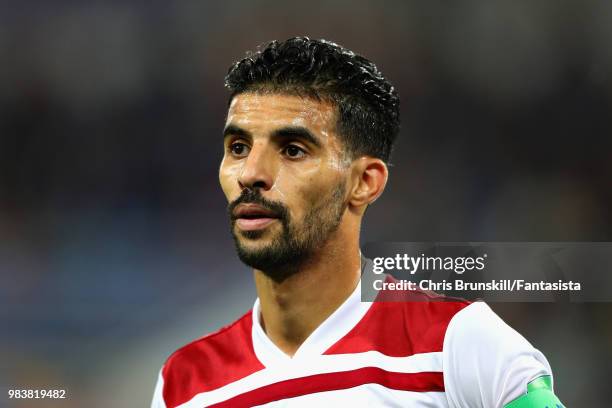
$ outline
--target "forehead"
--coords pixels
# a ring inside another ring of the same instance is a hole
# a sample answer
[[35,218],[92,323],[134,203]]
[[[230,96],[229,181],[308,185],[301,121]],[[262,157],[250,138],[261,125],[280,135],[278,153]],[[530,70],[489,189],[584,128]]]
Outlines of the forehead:
[[240,94],[234,97],[229,107],[226,125],[230,123],[244,127],[261,126],[273,127],[290,125],[295,126],[302,126],[317,131],[330,131],[335,128],[336,120],[336,109],[332,103],[324,100],[317,100],[313,98],[287,94],[267,93],[249,93]]

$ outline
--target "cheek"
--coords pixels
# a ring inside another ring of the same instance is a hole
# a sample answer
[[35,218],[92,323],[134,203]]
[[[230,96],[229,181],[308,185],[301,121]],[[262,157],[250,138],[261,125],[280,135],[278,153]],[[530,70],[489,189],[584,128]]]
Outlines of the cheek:
[[236,195],[234,190],[238,189],[238,182],[237,182],[240,172],[240,168],[237,164],[230,165],[224,159],[220,165],[219,174],[219,181],[222,189],[227,199],[230,200],[232,196]]
[[282,171],[277,172],[276,182],[279,184],[294,185],[309,184],[317,181],[319,177],[325,170],[323,167],[325,164],[321,158],[311,158],[305,163],[296,164],[292,163],[285,164],[282,168]]
[[326,199],[332,192],[340,181],[345,170],[340,171],[340,165],[337,169],[321,168],[322,160],[319,164],[310,168],[305,168],[298,172],[279,172],[276,181],[274,189],[283,202],[289,209],[292,216],[295,220],[303,220],[304,216],[313,208],[319,206],[320,201]]
[[[299,203],[308,198],[309,190],[312,190],[314,186],[318,181],[318,177],[321,172],[321,159],[314,159],[305,166],[300,166],[298,170],[290,163],[277,172],[272,188],[276,195],[285,203],[290,206],[292,213],[298,213],[301,211]],[[294,205],[291,203],[296,203],[297,207]]]

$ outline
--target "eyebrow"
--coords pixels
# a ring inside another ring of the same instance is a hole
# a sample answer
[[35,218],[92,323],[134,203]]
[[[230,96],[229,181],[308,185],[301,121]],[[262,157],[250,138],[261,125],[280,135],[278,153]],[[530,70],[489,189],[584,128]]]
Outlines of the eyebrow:
[[[321,147],[322,143],[311,131],[304,127],[300,126],[286,126],[273,131],[272,136],[278,138],[287,138],[300,139],[317,147]],[[230,124],[224,129],[223,134],[224,138],[228,137],[229,135],[247,137],[252,137],[250,132],[238,126]]]
[[246,137],[251,137],[251,133],[246,130],[235,125],[229,124],[231,125],[226,126],[223,132],[223,135],[224,139],[228,137],[230,135]]
[[311,131],[304,127],[300,126],[288,126],[276,130],[272,133],[274,137],[289,138],[300,139],[313,145],[317,147],[321,147],[321,142]]

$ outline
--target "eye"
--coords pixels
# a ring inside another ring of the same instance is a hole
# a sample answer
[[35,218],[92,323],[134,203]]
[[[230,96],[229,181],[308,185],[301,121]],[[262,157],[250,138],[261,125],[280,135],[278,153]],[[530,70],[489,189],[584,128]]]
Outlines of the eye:
[[246,157],[248,154],[250,149],[249,146],[243,143],[239,142],[233,142],[229,147],[229,149],[233,156],[241,158],[242,157]]
[[304,157],[306,153],[303,149],[295,145],[289,145],[284,148],[284,153],[289,157],[293,159],[296,159]]

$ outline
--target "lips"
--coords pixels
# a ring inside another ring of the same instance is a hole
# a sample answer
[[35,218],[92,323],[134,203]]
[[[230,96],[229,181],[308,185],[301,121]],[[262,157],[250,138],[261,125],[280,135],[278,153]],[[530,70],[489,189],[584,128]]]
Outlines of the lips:
[[236,225],[243,231],[250,231],[259,230],[265,228],[273,222],[278,219],[275,213],[272,211],[256,204],[239,204],[233,212],[233,216],[236,221]]
[[235,218],[242,218],[251,219],[264,217],[271,218],[278,218],[274,212],[268,209],[256,204],[239,204],[233,212]]

